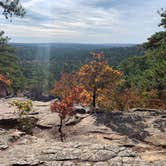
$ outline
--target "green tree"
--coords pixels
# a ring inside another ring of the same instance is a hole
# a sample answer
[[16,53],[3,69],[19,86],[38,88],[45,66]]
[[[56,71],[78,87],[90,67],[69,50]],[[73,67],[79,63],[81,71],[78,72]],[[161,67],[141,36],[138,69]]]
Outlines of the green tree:
[[144,43],[143,46],[147,49],[154,49],[159,48],[163,47],[161,48],[166,48],[166,43],[165,45],[166,41],[166,10],[162,9],[161,12],[157,12],[159,13],[161,17],[161,21],[159,25],[159,26],[163,27],[164,31],[158,32],[154,34],[150,37],[148,38],[148,42]]
[[8,37],[4,37],[4,33],[3,30],[0,34],[0,73],[4,74],[6,77],[12,81],[12,83],[10,87],[11,88],[10,90],[11,92],[16,94],[17,92],[23,88],[24,83],[24,79],[23,75],[21,71],[20,62],[18,58],[15,54],[15,49],[8,44],[9,39]]
[[25,11],[25,10],[20,3],[19,0],[3,0],[5,1],[0,1],[0,7],[3,8],[3,13],[2,13],[8,20],[8,18],[14,16],[12,15],[20,16],[24,16],[26,12]]
[[[146,48],[145,56],[136,57],[132,57],[128,59],[128,60],[121,63],[120,67],[123,72],[124,72],[126,80],[125,86],[131,87],[135,87],[142,91],[151,92],[149,91],[157,90],[159,99],[164,100],[163,95],[163,94],[166,90],[166,11],[162,10],[161,14],[160,12],[161,18],[161,22],[158,26],[162,26],[164,30],[156,33],[149,38],[147,42],[142,45]],[[165,103],[166,105],[166,101],[164,101]]]
[[[24,79],[23,75],[21,71],[20,65],[20,61],[17,56],[16,58],[15,51],[15,49],[8,44],[9,40],[10,40],[9,38],[4,36],[4,31],[0,31],[0,72],[12,81],[12,83],[10,87],[10,92],[14,93],[15,94],[20,90],[22,90],[24,83]],[[20,0],[2,0],[4,1],[0,1],[0,7],[3,8],[3,14],[7,20],[10,17],[14,16],[12,15],[20,16],[22,16],[21,17],[25,15],[25,10],[21,5],[19,1]]]

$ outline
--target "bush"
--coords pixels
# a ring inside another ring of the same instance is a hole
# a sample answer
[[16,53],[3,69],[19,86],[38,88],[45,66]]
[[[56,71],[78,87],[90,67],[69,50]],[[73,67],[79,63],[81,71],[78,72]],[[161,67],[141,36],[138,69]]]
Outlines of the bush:
[[31,118],[29,117],[28,116],[28,115],[33,109],[32,110],[33,106],[32,101],[30,100],[24,101],[26,100],[14,100],[14,101],[10,103],[10,105],[15,107],[14,113],[18,115],[19,117],[19,129],[29,134],[33,133],[32,132],[33,122]]

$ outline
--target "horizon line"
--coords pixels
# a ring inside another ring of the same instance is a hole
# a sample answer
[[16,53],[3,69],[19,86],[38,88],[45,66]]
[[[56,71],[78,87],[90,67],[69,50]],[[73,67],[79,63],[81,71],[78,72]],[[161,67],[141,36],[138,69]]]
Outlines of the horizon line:
[[119,45],[117,44],[122,45],[140,45],[143,43],[118,43],[120,42],[114,43],[116,42],[110,43],[112,42],[108,43],[90,43],[86,42],[88,43],[84,42],[9,42],[9,44],[75,44],[90,45]]

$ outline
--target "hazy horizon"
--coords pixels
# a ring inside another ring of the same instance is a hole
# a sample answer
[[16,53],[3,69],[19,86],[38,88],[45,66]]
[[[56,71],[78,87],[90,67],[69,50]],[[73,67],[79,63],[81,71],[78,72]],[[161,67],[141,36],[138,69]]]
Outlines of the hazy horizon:
[[8,42],[11,44],[73,44],[88,45],[139,45],[143,43],[119,43],[121,42],[117,43],[90,43],[86,42],[88,43],[84,42],[80,43],[82,42]]

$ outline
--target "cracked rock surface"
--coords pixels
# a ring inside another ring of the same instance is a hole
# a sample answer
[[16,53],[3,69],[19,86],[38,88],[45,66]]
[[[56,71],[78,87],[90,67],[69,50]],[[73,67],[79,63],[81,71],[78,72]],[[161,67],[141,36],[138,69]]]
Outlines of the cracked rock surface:
[[59,121],[58,115],[49,111],[50,102],[39,102],[35,101],[33,102],[34,108],[34,112],[29,116],[36,119],[36,123],[33,129],[33,135],[28,135],[21,131],[17,130],[18,117],[13,114],[13,108],[9,108],[8,102],[13,99],[0,100],[0,166],[166,166],[166,110],[135,109],[128,112],[97,113],[92,115],[86,114],[77,116],[81,119],[74,122],[76,123],[68,123],[64,130],[65,134],[65,142],[60,142],[59,139],[58,127]]
[[39,165],[43,166],[48,165],[48,166],[55,165],[84,165],[85,162],[87,166],[88,165],[113,165],[115,164],[120,165],[124,165],[130,163],[132,166],[135,162],[140,165],[153,165],[140,159],[137,153],[127,148],[114,145],[103,144],[72,142],[62,143],[53,141],[46,141],[43,139],[30,138],[32,139],[30,143],[26,145],[27,144],[19,144],[15,145],[10,149],[3,151],[3,157],[1,152],[1,156],[2,156],[0,160],[2,165],[6,166],[9,165],[23,165],[27,164],[31,166],[35,165]]

